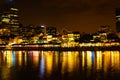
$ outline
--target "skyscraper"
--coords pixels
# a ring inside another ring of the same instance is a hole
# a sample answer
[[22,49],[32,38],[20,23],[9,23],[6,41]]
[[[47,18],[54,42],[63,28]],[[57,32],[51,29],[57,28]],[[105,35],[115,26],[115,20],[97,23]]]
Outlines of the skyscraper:
[[50,27],[46,27],[46,35],[50,35],[55,36],[57,32],[57,31],[56,27],[48,26]]
[[19,21],[18,10],[12,2],[12,0],[9,0],[9,3],[8,3],[3,6],[2,6],[0,14],[0,29],[5,29],[8,31],[4,33],[6,33],[6,35],[13,36],[18,36],[19,34],[19,25],[20,25]]
[[119,32],[120,32],[120,8],[117,8],[116,11],[116,31]]

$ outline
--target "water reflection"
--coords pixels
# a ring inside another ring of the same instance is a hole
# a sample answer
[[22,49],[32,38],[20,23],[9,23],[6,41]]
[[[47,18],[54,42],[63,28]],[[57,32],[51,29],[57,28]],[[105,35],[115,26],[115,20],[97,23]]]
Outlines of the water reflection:
[[102,55],[103,55],[102,51],[97,51],[96,54],[97,58],[96,56],[96,65],[97,63],[96,68],[98,70],[102,69]]
[[[69,79],[74,79],[74,77],[78,78],[80,80],[88,78],[91,79],[99,79],[106,78],[110,73],[109,77],[114,77],[114,72],[116,75],[116,73],[120,74],[120,52],[118,51],[70,51],[66,52],[54,51],[0,51],[0,76],[1,74],[0,80],[11,80],[11,78],[13,78],[17,80],[20,79],[28,78],[47,79],[54,79],[58,77],[60,80]],[[120,77],[116,77],[119,78],[120,80]],[[15,76],[10,76],[13,75]],[[30,76],[31,75],[33,76]]]
[[62,74],[64,74],[66,72],[73,72],[76,68],[76,71],[79,67],[78,63],[79,65],[79,57],[78,53],[80,52],[63,52],[60,54],[64,54],[62,56],[62,62],[61,60],[62,66]]
[[45,54],[45,60],[46,66],[45,64],[46,69],[46,73],[50,75],[52,71],[53,67],[52,69],[53,65],[53,53],[51,52],[49,52]]

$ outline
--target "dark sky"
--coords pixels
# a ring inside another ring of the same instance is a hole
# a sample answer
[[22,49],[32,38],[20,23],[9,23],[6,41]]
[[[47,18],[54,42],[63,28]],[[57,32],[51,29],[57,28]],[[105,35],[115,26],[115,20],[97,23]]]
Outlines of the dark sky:
[[[64,28],[70,31],[90,32],[94,32],[99,29],[100,26],[107,25],[111,26],[112,29],[115,30],[115,20],[116,22],[115,13],[115,8],[119,8],[120,6],[120,0],[16,0],[15,2],[17,6],[20,10],[20,18],[23,24],[27,25],[29,24],[33,24],[38,25],[43,24],[51,26],[55,26],[60,31]],[[1,0],[0,4],[1,4],[6,1],[5,0]]]

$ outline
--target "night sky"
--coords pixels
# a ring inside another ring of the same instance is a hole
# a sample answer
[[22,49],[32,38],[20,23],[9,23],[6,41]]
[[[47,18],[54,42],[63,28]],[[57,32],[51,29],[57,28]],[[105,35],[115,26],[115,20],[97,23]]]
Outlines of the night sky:
[[[70,31],[74,31],[87,32],[94,32],[99,29],[100,26],[108,25],[111,26],[112,29],[115,30],[115,20],[116,22],[115,13],[115,8],[120,8],[120,0],[16,0],[15,2],[17,7],[20,11],[19,13],[21,22],[25,25],[33,24],[36,25],[44,24],[50,26],[55,26],[60,31],[64,28]],[[5,2],[5,0],[0,0],[1,1],[0,4],[6,3]],[[6,0],[9,1],[13,1],[11,0]]]

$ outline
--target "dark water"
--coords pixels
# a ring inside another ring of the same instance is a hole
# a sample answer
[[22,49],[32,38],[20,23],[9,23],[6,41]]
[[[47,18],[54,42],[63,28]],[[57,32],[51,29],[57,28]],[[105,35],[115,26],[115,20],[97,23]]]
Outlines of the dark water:
[[120,80],[120,52],[118,51],[79,51],[75,51],[71,52],[71,51],[66,52],[50,51],[0,51],[0,80]]

